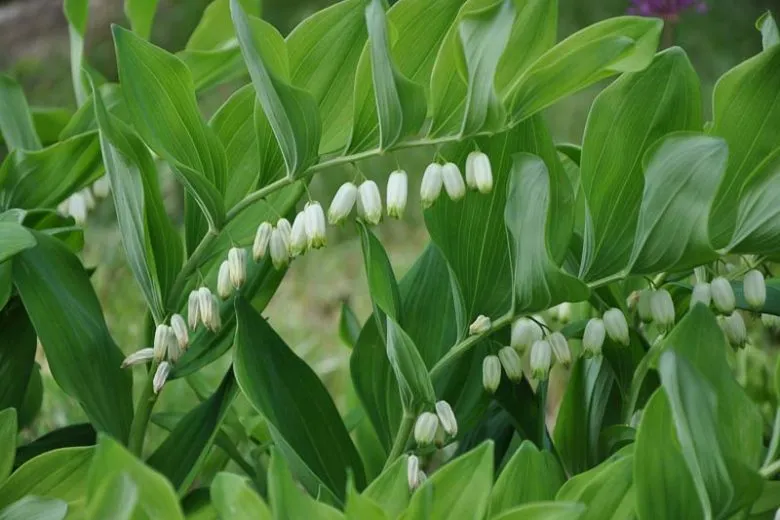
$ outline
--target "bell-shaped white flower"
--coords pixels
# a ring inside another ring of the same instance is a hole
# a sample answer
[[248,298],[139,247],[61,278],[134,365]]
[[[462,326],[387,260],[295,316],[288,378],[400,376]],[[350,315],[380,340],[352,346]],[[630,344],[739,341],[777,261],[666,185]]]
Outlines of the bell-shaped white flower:
[[568,302],[563,302],[555,307],[556,312],[555,314],[558,321],[562,324],[568,324],[571,320],[572,313],[573,307],[572,303]]
[[350,181],[341,185],[334,197],[328,211],[328,220],[331,225],[336,225],[344,221],[350,214],[357,200],[358,189],[356,185]]
[[420,188],[420,196],[422,205],[425,209],[429,207],[439,198],[443,184],[443,179],[442,166],[437,163],[432,163],[425,169]]
[[125,368],[141,364],[145,364],[154,359],[154,348],[144,348],[132,353],[125,358],[121,364],[121,368]]
[[542,381],[548,378],[549,373],[552,362],[552,349],[550,343],[546,340],[538,340],[532,346],[530,356],[530,366],[532,377],[537,380]]
[[495,393],[500,384],[501,378],[501,366],[500,359],[495,355],[488,355],[483,360],[482,374],[483,380],[483,386],[490,394]]
[[466,195],[466,187],[460,170],[456,164],[451,162],[446,162],[441,168],[443,185],[447,193],[451,200],[456,201],[460,200]]
[[711,302],[711,288],[709,283],[705,282],[697,282],[694,286],[692,292],[690,302],[690,308],[694,307],[696,303],[701,303],[706,306],[709,306]]
[[402,218],[407,203],[408,193],[408,178],[407,173],[403,170],[396,170],[389,175],[387,183],[386,202],[388,216],[394,218],[398,219]]
[[543,330],[535,321],[525,317],[516,319],[512,325],[510,345],[516,349],[522,352],[526,351],[532,346],[534,342],[543,338]]
[[277,227],[272,232],[269,247],[270,255],[275,269],[279,270],[287,266],[289,262],[289,241],[283,231]]
[[407,479],[408,483],[409,491],[412,492],[418,488],[420,484],[418,477],[419,472],[420,474],[420,467],[419,458],[414,455],[409,455],[407,462]]
[[489,331],[492,325],[491,321],[489,317],[483,315],[479,315],[469,327],[469,334],[474,335],[481,334]]
[[293,258],[305,252],[308,245],[308,236],[306,230],[306,219],[305,212],[299,212],[296,216],[293,222],[290,238],[289,247],[289,255]]
[[105,198],[109,195],[111,187],[110,180],[108,175],[103,175],[92,184],[92,190],[95,197],[100,198]]
[[509,379],[514,382],[518,382],[522,380],[523,375],[521,358],[515,350],[511,347],[504,347],[499,350],[498,355],[501,364]]
[[664,289],[659,289],[654,292],[651,298],[651,311],[655,324],[663,331],[668,331],[674,325],[675,317],[675,310],[673,301],[669,292]]
[[224,300],[230,297],[233,289],[230,278],[230,268],[229,261],[225,260],[220,265],[217,278],[217,293],[220,298]]
[[764,276],[760,271],[754,269],[745,274],[743,284],[744,298],[749,307],[754,310],[760,310],[766,301],[766,288]]
[[414,438],[416,443],[420,446],[427,446],[433,443],[439,423],[437,415],[431,412],[422,412],[417,419],[414,428]]
[[602,320],[598,318],[592,318],[587,323],[584,331],[582,343],[584,357],[588,358],[593,357],[597,357],[601,355],[604,341],[606,336],[606,332],[604,324]]
[[174,334],[171,334],[168,338],[166,348],[167,356],[167,360],[172,363],[176,363],[180,357],[183,352],[183,350],[180,346],[178,341]]
[[167,361],[163,361],[158,365],[157,369],[153,378],[153,390],[155,394],[158,394],[163,387],[170,373],[171,365]]
[[171,340],[175,341],[175,336],[171,327],[165,324],[158,324],[155,331],[153,347],[154,359],[159,362],[164,359],[168,348],[168,344]]
[[307,204],[304,210],[305,220],[305,228],[308,241],[308,248],[317,249],[325,246],[327,241],[326,232],[326,224],[324,212],[319,202],[313,201]]
[[292,229],[291,223],[285,218],[278,219],[275,227],[279,232],[284,239],[287,246],[289,249],[289,244],[291,239]]
[[747,341],[747,333],[746,326],[740,312],[733,312],[730,316],[720,317],[719,322],[729,343],[736,348],[740,348],[744,347]]
[[84,199],[86,206],[87,210],[89,211],[93,210],[96,206],[96,201],[93,196],[92,191],[88,188],[84,188],[78,193],[81,193]]
[[780,317],[772,314],[763,313],[765,314],[761,314],[761,321],[765,328],[772,330],[776,330],[780,329]]
[[211,312],[209,321],[205,324],[210,330],[214,332],[218,331],[221,327],[222,321],[221,323],[220,305],[219,301],[216,296],[212,295],[211,300]]
[[467,156],[466,167],[466,180],[469,187],[477,190],[484,194],[488,193],[492,191],[493,183],[493,178],[491,165],[488,156],[482,152],[474,151]]
[[568,368],[571,364],[572,360],[572,354],[566,338],[561,332],[554,332],[548,336],[547,340],[550,345],[557,362],[563,366]]
[[451,437],[457,436],[458,428],[457,420],[451,407],[447,401],[441,400],[436,403],[435,406],[436,412],[440,423],[444,431]]
[[612,340],[627,346],[630,342],[628,325],[625,317],[621,310],[616,308],[611,308],[604,313],[603,320],[607,334]]
[[213,320],[213,314],[214,308],[212,303],[213,299],[211,291],[206,287],[202,287],[198,289],[199,312],[201,320],[208,329],[209,325]]
[[717,277],[710,283],[711,294],[714,305],[717,310],[723,314],[731,314],[735,308],[735,296],[731,284],[723,277]]
[[196,329],[198,324],[200,320],[200,308],[198,296],[198,290],[194,290],[190,292],[188,299],[187,314],[188,325],[192,330]]
[[640,319],[643,323],[650,323],[653,319],[651,303],[654,292],[652,289],[645,289],[639,292],[639,298],[637,304],[637,312]]
[[263,222],[258,226],[254,241],[252,250],[253,254],[253,258],[256,263],[265,257],[270,242],[271,234],[273,230],[273,226],[268,222]]
[[380,193],[377,184],[371,180],[365,180],[358,188],[358,213],[360,217],[370,225],[376,225],[381,221],[382,215],[382,202]]
[[77,225],[83,225],[86,221],[88,211],[87,202],[83,193],[81,192],[77,192],[69,196],[67,213],[74,219]]
[[246,270],[247,258],[246,249],[234,247],[228,251],[229,273],[231,283],[235,289],[240,289],[246,281]]
[[172,330],[181,349],[187,349],[189,344],[188,329],[183,317],[178,314],[173,314],[170,321]]

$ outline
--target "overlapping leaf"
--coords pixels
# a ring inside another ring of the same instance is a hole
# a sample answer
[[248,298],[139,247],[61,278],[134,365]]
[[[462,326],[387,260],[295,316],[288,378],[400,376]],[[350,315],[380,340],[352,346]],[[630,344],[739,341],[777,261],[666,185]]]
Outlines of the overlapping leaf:
[[213,479],[210,490],[210,495],[214,506],[222,517],[238,520],[271,520],[272,516],[270,510],[263,500],[252,488],[248,480],[244,477],[226,472],[221,472]]
[[525,440],[505,465],[496,481],[491,494],[491,504],[490,511],[493,516],[527,503],[539,501],[553,500],[558,490],[566,479],[563,470],[553,454],[547,451],[540,451],[530,441]]
[[0,132],[6,145],[10,149],[35,150],[41,148],[41,143],[35,128],[30,110],[22,88],[14,79],[4,75],[0,75]]
[[63,8],[68,24],[70,47],[71,76],[77,105],[80,106],[86,101],[89,91],[85,76],[83,75],[84,53],[84,42],[88,25],[89,0],[65,0],[63,3]]
[[[0,386],[0,410],[7,408],[16,408],[18,414],[22,407],[25,394],[33,367],[37,344],[36,333],[22,305],[8,306],[0,314],[0,326],[4,332],[0,338],[0,381],[4,382]],[[10,272],[11,262],[2,265],[7,265]]]

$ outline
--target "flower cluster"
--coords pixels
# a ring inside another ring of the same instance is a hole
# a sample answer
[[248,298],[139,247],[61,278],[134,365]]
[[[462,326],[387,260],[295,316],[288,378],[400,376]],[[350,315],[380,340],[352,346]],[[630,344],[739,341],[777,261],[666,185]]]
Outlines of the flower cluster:
[[102,199],[108,196],[110,192],[110,180],[106,174],[94,182],[91,187],[87,187],[73,194],[58,205],[57,210],[63,216],[68,217],[72,217],[78,225],[83,225],[86,221],[88,213],[95,208],[98,199]]

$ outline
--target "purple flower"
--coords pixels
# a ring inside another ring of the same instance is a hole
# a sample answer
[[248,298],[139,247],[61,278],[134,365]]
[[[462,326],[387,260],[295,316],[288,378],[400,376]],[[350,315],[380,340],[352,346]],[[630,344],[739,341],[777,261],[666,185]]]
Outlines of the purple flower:
[[659,17],[668,20],[676,20],[681,12],[688,9],[693,8],[699,13],[703,13],[707,11],[708,7],[704,0],[631,0],[631,6],[628,10],[629,13],[644,16],[648,16]]

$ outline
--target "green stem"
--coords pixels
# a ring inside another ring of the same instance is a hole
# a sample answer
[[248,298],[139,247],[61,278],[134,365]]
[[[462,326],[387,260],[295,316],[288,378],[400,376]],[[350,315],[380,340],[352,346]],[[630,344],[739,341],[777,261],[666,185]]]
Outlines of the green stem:
[[592,282],[587,283],[588,289],[595,289],[603,286],[608,285],[614,282],[619,281],[625,278],[626,274],[622,272],[614,274]]
[[128,449],[135,455],[141,457],[146,431],[157,396],[153,390],[153,379],[157,369],[157,363],[153,362],[148,373],[140,396],[137,403],[135,413],[131,424],[130,435],[128,442]]
[[763,477],[768,479],[772,477],[780,471],[780,459],[774,462],[761,468],[759,472]]
[[772,435],[765,459],[763,465],[766,466],[776,459],[780,448],[780,407],[778,407],[775,418]]
[[401,422],[392,447],[385,464],[384,469],[388,468],[403,452],[413,428],[415,420],[414,416],[405,412],[403,415]]
[[217,239],[219,231],[210,230],[203,238],[196,248],[186,261],[176,278],[169,294],[168,308],[177,308],[181,299],[189,278],[200,266],[204,262],[213,241]]
[[544,380],[539,382],[537,389],[538,407],[539,411],[538,426],[538,441],[540,446],[547,451],[552,451],[552,447],[551,442],[547,433],[546,420],[546,404],[547,400],[549,379]]

